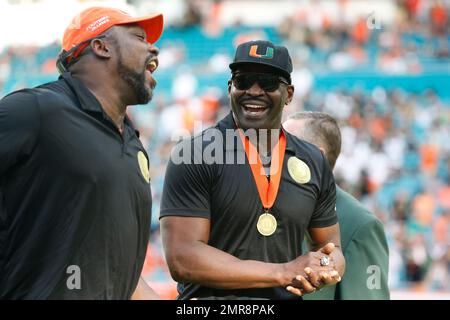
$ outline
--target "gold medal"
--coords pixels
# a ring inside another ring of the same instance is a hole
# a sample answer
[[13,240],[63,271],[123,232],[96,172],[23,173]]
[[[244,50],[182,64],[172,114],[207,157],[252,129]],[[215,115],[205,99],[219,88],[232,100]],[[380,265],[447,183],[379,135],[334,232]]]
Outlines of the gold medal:
[[260,233],[264,236],[269,236],[273,234],[276,231],[277,227],[277,222],[275,218],[271,213],[266,212],[261,215],[260,216],[257,223],[257,228]]
[[[286,147],[286,138],[282,130],[279,140],[273,149],[274,150],[278,150],[278,154],[272,157],[271,161],[270,172],[271,173],[269,177],[260,173],[264,172],[260,157],[257,157],[257,162],[253,163],[249,160],[249,164],[254,178],[260,199],[264,209],[264,213],[259,216],[257,224],[257,229],[260,234],[264,236],[270,236],[277,230],[277,221],[273,215],[267,211],[273,206],[278,193],[281,179],[281,175]],[[247,158],[250,159],[249,154],[257,153],[259,156],[257,149],[245,136],[240,129],[240,137],[246,153]]]
[[297,183],[304,184],[309,182],[311,178],[311,175],[310,170],[307,164],[301,160],[295,157],[290,157],[287,164],[289,174]]

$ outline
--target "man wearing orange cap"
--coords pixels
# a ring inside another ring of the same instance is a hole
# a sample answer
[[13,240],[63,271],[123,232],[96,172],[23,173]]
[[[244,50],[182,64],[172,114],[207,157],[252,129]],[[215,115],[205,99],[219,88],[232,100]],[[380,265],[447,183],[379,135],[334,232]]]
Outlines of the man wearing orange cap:
[[0,299],[113,299],[158,298],[140,277],[149,237],[151,197],[148,155],[139,140],[139,135],[125,114],[128,105],[143,104],[150,102],[156,83],[152,75],[158,64],[158,49],[153,45],[162,34],[163,16],[158,14],[136,19],[117,9],[94,7],[81,12],[66,30],[63,39],[63,48],[57,63],[61,75],[58,80],[32,89],[26,89],[11,93],[0,101]]

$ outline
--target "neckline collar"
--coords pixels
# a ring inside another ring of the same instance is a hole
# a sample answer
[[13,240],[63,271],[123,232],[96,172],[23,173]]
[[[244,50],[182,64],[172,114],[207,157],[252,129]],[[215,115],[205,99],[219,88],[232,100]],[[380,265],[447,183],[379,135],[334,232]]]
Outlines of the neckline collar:
[[[83,82],[75,77],[69,72],[64,72],[58,79],[64,79],[65,81],[72,90],[78,100],[80,104],[81,109],[85,111],[99,113],[103,114],[104,118],[111,119],[104,110],[99,101],[91,91],[87,87]],[[134,129],[127,115],[125,115],[124,120],[124,125],[128,125]]]
[[[240,151],[244,150],[237,131],[237,127],[234,121],[232,111],[230,111],[228,115],[224,117],[221,121],[218,122],[217,127],[221,132],[223,136],[223,149],[227,151],[235,151],[240,150]],[[292,142],[292,137],[290,133],[285,130],[283,126],[281,126],[281,131],[282,129],[284,133],[286,138],[286,151],[289,151],[295,154],[295,150],[292,147],[293,143]],[[233,144],[229,144],[225,143],[226,135],[226,130],[231,130],[229,129],[235,130],[235,140]]]

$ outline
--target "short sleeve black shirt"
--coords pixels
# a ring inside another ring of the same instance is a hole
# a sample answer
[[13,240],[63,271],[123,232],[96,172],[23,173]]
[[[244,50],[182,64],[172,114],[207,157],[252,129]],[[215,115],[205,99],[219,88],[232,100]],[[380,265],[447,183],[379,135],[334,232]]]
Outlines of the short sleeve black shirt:
[[133,293],[142,269],[148,243],[151,208],[151,193],[148,174],[148,157],[131,123],[126,118],[124,131],[121,135],[96,98],[79,80],[66,73],[57,81],[32,89],[23,90],[10,94],[0,101],[0,299],[128,299]]
[[[223,150],[214,150],[223,153],[215,158],[223,158],[222,164],[202,161],[202,153],[208,149],[214,135],[208,133],[213,129],[207,129],[202,134],[178,144],[174,149],[166,172],[160,216],[179,216],[202,217],[211,220],[210,245],[243,260],[255,260],[274,263],[288,262],[302,254],[302,242],[307,228],[317,228],[330,226],[337,223],[335,182],[327,161],[318,148],[285,132],[286,138],[286,149],[278,195],[273,206],[270,210],[277,220],[278,226],[274,234],[268,237],[261,235],[256,227],[259,216],[263,213],[263,208],[250,167],[239,139],[231,144],[223,143]],[[193,297],[232,296],[278,299],[295,298],[283,288],[228,290],[220,290],[194,284],[180,283],[178,287],[181,299],[188,299]],[[287,170],[287,163],[291,157],[296,157],[307,165],[311,174],[310,182],[305,183],[296,182]],[[235,128],[231,113],[214,127],[221,132],[223,141],[226,139],[226,130]],[[245,163],[237,164],[227,164],[225,160],[244,155]],[[174,161],[174,155],[182,155],[186,159],[190,158],[192,162],[187,164],[178,160]],[[188,147],[191,155],[185,155]]]

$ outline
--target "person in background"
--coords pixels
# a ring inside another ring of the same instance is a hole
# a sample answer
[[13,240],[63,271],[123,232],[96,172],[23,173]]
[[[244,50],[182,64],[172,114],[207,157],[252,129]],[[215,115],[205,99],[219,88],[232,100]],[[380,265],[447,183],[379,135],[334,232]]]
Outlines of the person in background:
[[[342,280],[334,286],[327,287],[313,294],[304,297],[306,299],[316,300],[385,299],[390,299],[388,283],[389,251],[383,225],[373,214],[363,207],[361,203],[348,193],[336,186],[337,195],[336,204],[340,227],[342,248],[346,263],[346,273]],[[329,161],[331,168],[333,168],[340,153],[341,145],[341,135],[339,127],[335,119],[326,113],[316,112],[299,112],[289,116],[283,125],[286,130],[299,138],[315,145],[320,149]]]

